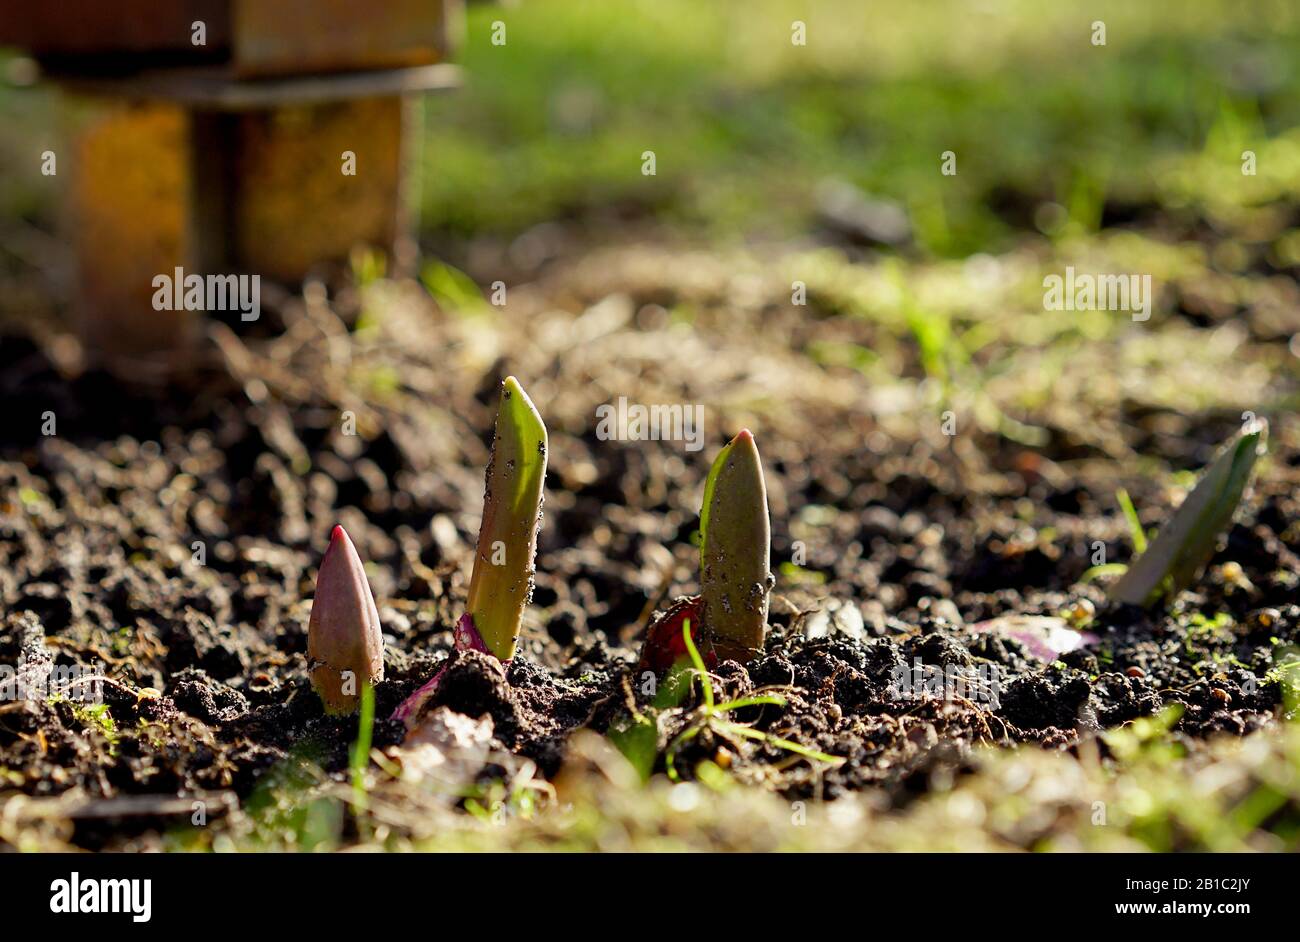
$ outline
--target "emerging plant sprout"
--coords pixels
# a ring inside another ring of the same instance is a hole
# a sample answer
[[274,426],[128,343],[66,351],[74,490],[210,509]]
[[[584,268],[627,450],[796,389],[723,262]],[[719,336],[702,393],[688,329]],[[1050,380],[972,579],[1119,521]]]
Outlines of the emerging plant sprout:
[[[455,646],[458,651],[478,650],[507,663],[515,654],[523,614],[533,590],[537,534],[540,527],[547,453],[547,430],[537,410],[514,376],[509,376],[502,383],[491,456],[485,476],[484,507],[466,610],[455,627]],[[442,676],[442,670],[398,707],[392,718],[410,722],[423,704],[436,690]]]
[[523,612],[532,595],[537,534],[540,524],[547,453],[547,432],[539,413],[513,375],[503,381],[490,462],[486,471],[484,509],[469,592],[467,616],[486,649],[502,661],[509,661],[515,653]]
[[660,673],[689,654],[683,642],[683,627],[687,620],[698,627],[700,651],[711,665],[730,658],[745,663],[762,652],[767,619],[769,596],[774,580],[769,570],[770,530],[765,483],[760,458],[752,435],[746,428],[721,450],[707,477],[701,513],[701,596],[680,599],[650,627],[641,657],[642,666]]
[[701,513],[701,582],[705,633],[719,657],[747,661],[762,651],[767,619],[769,594],[774,580],[769,570],[770,530],[765,482],[759,455],[752,434],[745,428],[720,452],[707,478]]
[[1110,597],[1119,602],[1149,607],[1164,597],[1171,597],[1191,583],[1213,554],[1218,537],[1231,521],[1250,480],[1257,457],[1265,450],[1267,426],[1263,420],[1251,420],[1219,454],[1172,517],[1160,530],[1155,539],[1112,588]]
[[383,680],[383,641],[376,605],[357,551],[342,526],[336,526],[318,572],[315,596],[308,626],[308,655],[311,681],[328,714],[341,715],[355,712],[359,704],[362,687]]

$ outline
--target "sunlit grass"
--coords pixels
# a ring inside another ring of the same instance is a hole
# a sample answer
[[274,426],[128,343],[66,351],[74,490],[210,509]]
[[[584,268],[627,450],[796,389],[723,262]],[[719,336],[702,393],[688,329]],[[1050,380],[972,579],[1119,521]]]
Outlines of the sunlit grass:
[[[1098,229],[1105,198],[1141,203],[1171,192],[1206,199],[1208,165],[1167,178],[1168,163],[1184,155],[1231,156],[1247,140],[1270,153],[1265,179],[1289,187],[1281,154],[1268,140],[1300,119],[1293,62],[1300,47],[1296,9],[1277,4],[1268,17],[1241,18],[1228,3],[1100,3],[1086,10],[1023,2],[980,4],[940,2],[900,6],[885,16],[853,2],[697,4],[682,0],[604,4],[540,0],[513,8],[473,5],[462,58],[471,80],[466,90],[430,104],[426,224],[435,229],[519,231],[537,222],[621,203],[713,235],[806,230],[817,182],[836,176],[907,207],[922,245],[943,256],[985,250],[1015,230],[990,205],[995,192],[1060,204],[1067,214],[1057,236],[1084,236]],[[657,154],[657,176],[641,176],[639,156],[648,148]],[[1108,25],[1105,47],[1090,44],[1090,24],[1100,18]],[[957,176],[939,175],[940,154],[957,154]],[[807,23],[807,47],[790,43],[792,21]],[[500,19],[508,28],[506,45],[491,45],[491,24]],[[1272,70],[1255,88],[1240,78],[1252,68]],[[1208,180],[1231,195],[1233,181]]]

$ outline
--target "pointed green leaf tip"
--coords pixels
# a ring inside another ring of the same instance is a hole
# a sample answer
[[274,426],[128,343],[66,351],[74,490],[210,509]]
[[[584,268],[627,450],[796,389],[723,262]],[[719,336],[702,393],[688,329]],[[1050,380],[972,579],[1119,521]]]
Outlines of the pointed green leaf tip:
[[489,650],[502,662],[513,658],[523,613],[532,593],[537,533],[540,525],[547,454],[547,433],[539,413],[513,375],[503,381],[490,462],[486,472],[484,507],[467,607],[476,628]]
[[1265,450],[1267,424],[1260,419],[1246,425],[1234,440],[1225,446],[1172,517],[1161,529],[1147,550],[1133,563],[1111,591],[1111,598],[1120,602],[1144,606],[1152,605],[1167,593],[1172,596],[1189,585],[1212,556],[1219,535],[1230,523],[1250,480],[1257,457]]
[[762,651],[773,578],[769,570],[770,534],[766,489],[760,458],[752,435],[746,428],[721,450],[708,475],[701,514],[701,576],[704,629],[719,658],[748,661]]
[[311,681],[327,712],[334,715],[356,712],[363,685],[383,680],[383,641],[378,613],[361,560],[349,537],[341,526],[336,526],[317,574],[316,590],[308,626],[308,656]]

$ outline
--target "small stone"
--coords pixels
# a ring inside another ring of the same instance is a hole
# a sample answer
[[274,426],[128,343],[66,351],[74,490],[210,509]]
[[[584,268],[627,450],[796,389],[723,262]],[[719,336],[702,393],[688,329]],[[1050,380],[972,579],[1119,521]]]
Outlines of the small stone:
[[930,611],[933,616],[943,620],[955,626],[960,626],[964,624],[962,617],[955,603],[948,599],[939,599],[930,606]]
[[1244,571],[1241,565],[1234,561],[1227,561],[1220,568],[1220,574],[1225,586],[1244,591],[1253,595],[1256,591],[1255,587]]
[[1076,600],[1064,610],[1063,615],[1073,626],[1080,627],[1091,622],[1095,616],[1095,607],[1091,601],[1085,598],[1081,598]]
[[1252,612],[1248,615],[1247,622],[1253,628],[1268,630],[1275,627],[1281,619],[1281,613],[1275,608],[1263,608]]
[[1126,669],[1125,674],[1132,678],[1141,678],[1145,677],[1145,672],[1140,668],[1136,666],[1133,666]]
[[410,781],[430,780],[452,788],[463,788],[471,784],[489,759],[493,744],[494,724],[490,714],[474,719],[442,706],[420,718],[419,722],[410,730],[399,752],[403,779]]
[[809,640],[836,636],[841,636],[857,642],[864,642],[866,638],[862,613],[852,601],[829,598],[823,603],[823,607],[808,614],[803,624],[804,636]]

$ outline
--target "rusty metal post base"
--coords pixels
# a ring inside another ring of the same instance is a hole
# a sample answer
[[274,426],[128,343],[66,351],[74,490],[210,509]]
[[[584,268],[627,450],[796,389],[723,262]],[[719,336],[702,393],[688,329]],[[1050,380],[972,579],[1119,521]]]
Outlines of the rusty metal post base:
[[110,108],[76,135],[73,151],[73,180],[70,211],[79,278],[77,319],[88,360],[148,381],[183,370],[191,357],[199,329],[197,314],[187,311],[156,311],[152,304],[154,276],[172,273],[177,266],[192,265],[195,257],[191,203],[192,183],[188,114],[174,105],[154,103]]
[[[267,83],[244,83],[206,77],[170,82],[162,92],[158,77],[70,84],[79,118],[74,147],[73,228],[80,269],[82,334],[89,356],[134,379],[169,378],[189,364],[200,332],[202,312],[154,309],[155,278],[178,270],[203,276],[245,274],[292,284],[318,264],[345,260],[356,246],[371,246],[392,254],[398,243],[410,242],[415,220],[412,134],[419,122],[411,91],[455,84],[448,66],[418,69]],[[239,313],[208,312],[212,316],[239,319]]]

